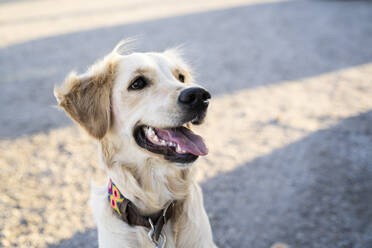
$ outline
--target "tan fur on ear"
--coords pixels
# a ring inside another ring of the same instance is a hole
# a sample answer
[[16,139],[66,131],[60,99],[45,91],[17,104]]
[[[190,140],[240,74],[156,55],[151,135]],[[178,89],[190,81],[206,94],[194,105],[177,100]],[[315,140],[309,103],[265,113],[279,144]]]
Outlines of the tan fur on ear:
[[78,76],[74,73],[70,74],[62,86],[54,89],[54,93],[59,103],[59,106],[63,108],[73,120],[80,124],[90,135],[98,139],[102,139],[110,128],[111,122],[111,111],[110,102],[111,92],[116,73],[117,64],[114,60],[108,61],[104,60],[93,67],[88,75]]

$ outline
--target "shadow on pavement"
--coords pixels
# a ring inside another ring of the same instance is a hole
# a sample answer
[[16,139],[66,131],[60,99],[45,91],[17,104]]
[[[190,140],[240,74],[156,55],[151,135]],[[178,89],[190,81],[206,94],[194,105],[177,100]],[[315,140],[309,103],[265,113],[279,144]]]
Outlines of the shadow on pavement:
[[300,140],[241,166],[237,169],[211,179],[203,184],[207,212],[212,213],[211,219],[215,237],[220,241],[221,247],[248,247],[263,248],[279,241],[287,243],[292,247],[371,247],[372,243],[371,230],[372,209],[369,207],[372,203],[372,164],[372,154],[370,150],[372,143],[372,110],[360,115],[343,120],[337,125],[328,129],[318,131]]
[[[353,117],[342,120],[339,124],[328,129],[318,131],[300,140],[247,163],[230,172],[219,175],[202,183],[205,205],[210,218],[216,242],[222,247],[244,247],[267,248],[272,244],[280,241],[288,244],[292,247],[336,247],[345,248],[349,247],[360,248],[372,246],[371,229],[372,210],[370,207],[372,203],[372,154],[369,149],[372,145],[372,110]],[[96,233],[94,229],[83,233],[77,233],[70,239],[61,241],[59,244],[48,247],[97,247]]]
[[91,228],[83,232],[79,232],[75,233],[73,237],[69,239],[66,239],[61,241],[57,244],[52,244],[48,245],[48,248],[68,248],[77,247],[75,248],[81,247],[98,248],[97,235],[97,230],[93,228]]
[[209,88],[214,95],[223,94],[249,88],[309,77],[371,62],[372,58],[372,50],[368,49],[372,43],[372,5],[367,2],[352,1],[348,2],[320,1],[289,1],[283,2],[259,4],[135,23],[72,33],[36,40],[0,48],[0,82],[1,86],[0,99],[0,138],[13,138],[67,125],[71,123],[65,115],[53,108],[56,103],[52,93],[53,85],[62,81],[69,71],[76,69],[81,72],[96,59],[107,53],[121,38],[140,35],[139,46],[141,51],[160,50],[183,43],[186,44],[188,58],[198,71],[198,82]]

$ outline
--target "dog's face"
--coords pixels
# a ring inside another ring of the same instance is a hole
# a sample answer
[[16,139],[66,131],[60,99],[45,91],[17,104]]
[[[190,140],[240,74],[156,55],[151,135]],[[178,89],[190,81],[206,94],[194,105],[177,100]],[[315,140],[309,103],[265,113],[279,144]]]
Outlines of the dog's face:
[[112,107],[116,129],[123,139],[134,139],[139,149],[149,156],[159,154],[169,161],[181,163],[189,163],[195,160],[199,155],[206,155],[207,150],[201,138],[190,131],[186,126],[191,122],[195,124],[201,123],[205,116],[210,95],[207,91],[193,83],[190,73],[186,65],[174,51],[168,51],[164,53],[135,53],[121,58],[118,67],[118,75],[112,91]]
[[121,150],[122,156],[132,163],[140,163],[150,158],[158,159],[181,166],[193,162],[200,156],[207,154],[207,149],[201,137],[193,133],[190,129],[192,124],[200,124],[205,117],[210,97],[207,91],[194,83],[188,67],[174,49],[161,53],[134,53],[127,55],[112,54],[94,66],[86,74],[79,76],[73,75],[69,77],[63,87],[55,90],[56,96],[60,104],[72,118],[85,128],[91,135],[99,139],[119,139],[123,147]]

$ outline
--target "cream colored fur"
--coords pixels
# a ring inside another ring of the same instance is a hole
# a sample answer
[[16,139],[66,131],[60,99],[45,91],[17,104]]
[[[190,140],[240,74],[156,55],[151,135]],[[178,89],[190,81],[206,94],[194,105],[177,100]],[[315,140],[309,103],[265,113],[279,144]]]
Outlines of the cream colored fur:
[[[113,180],[123,195],[132,201],[140,210],[142,214],[148,214],[159,211],[171,200],[178,200],[175,209],[175,216],[164,226],[163,233],[167,238],[166,247],[188,248],[205,247],[216,247],[213,241],[210,225],[203,204],[202,192],[194,177],[194,167],[190,164],[179,164],[166,161],[162,156],[150,152],[138,146],[133,137],[133,130],[139,123],[159,127],[180,126],[181,112],[177,103],[177,97],[184,88],[195,86],[187,65],[176,50],[169,50],[162,53],[134,53],[127,55],[121,55],[115,50],[95,65],[83,75],[72,74],[61,87],[55,89],[55,94],[59,103],[73,119],[98,140],[100,165],[105,169],[109,178]],[[98,229],[99,247],[103,248],[114,247],[155,247],[147,236],[148,230],[143,227],[131,227],[120,219],[113,211],[107,199],[107,184],[100,188],[92,185],[91,198],[91,206]],[[127,90],[134,77],[142,74],[151,80],[151,85],[145,90],[136,92]],[[180,72],[185,76],[185,83],[180,82],[177,77]],[[83,96],[88,91],[89,96]]]

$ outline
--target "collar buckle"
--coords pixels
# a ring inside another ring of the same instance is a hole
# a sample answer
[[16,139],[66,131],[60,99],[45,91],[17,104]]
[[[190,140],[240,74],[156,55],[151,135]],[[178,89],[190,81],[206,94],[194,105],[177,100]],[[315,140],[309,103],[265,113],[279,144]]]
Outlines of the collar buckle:
[[166,240],[166,236],[161,233],[160,234],[157,240],[156,241],[155,232],[155,228],[151,219],[152,218],[148,218],[148,220],[150,224],[151,227],[148,233],[148,236],[151,241],[152,241],[155,246],[155,248],[164,248],[165,246]]

